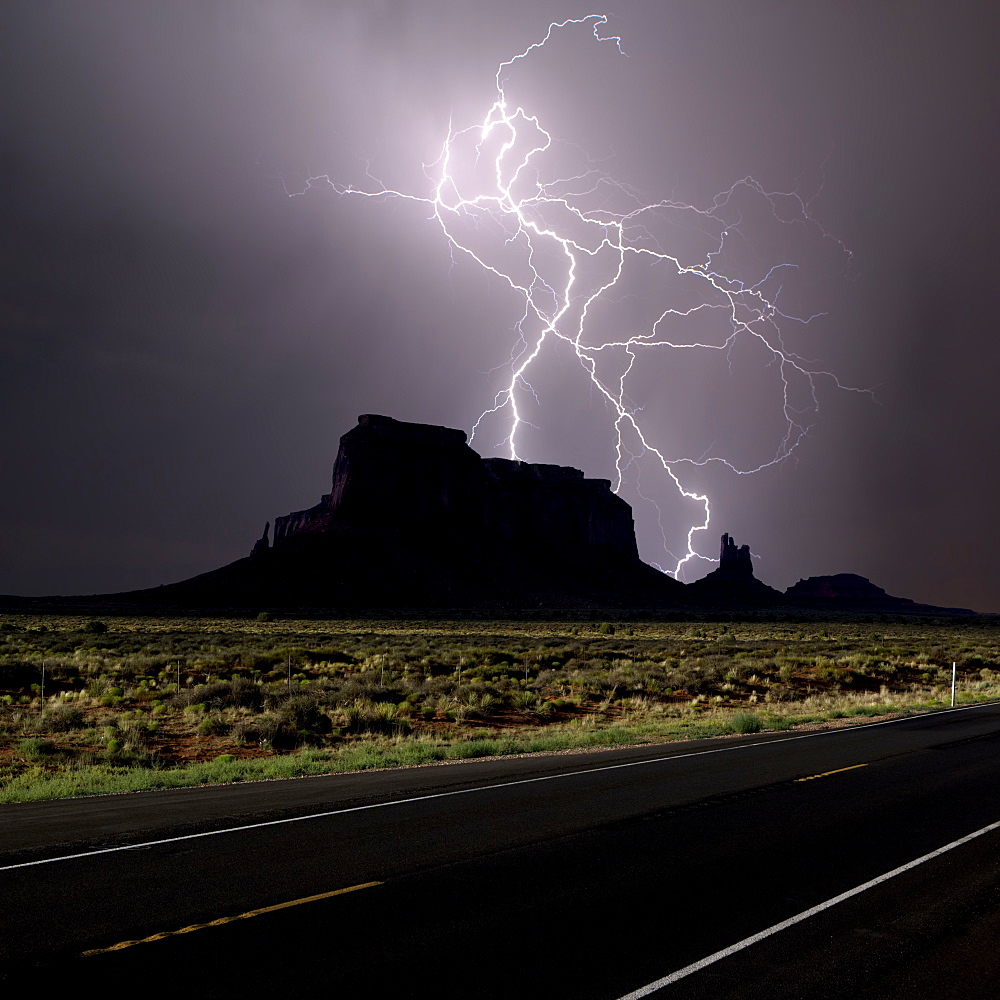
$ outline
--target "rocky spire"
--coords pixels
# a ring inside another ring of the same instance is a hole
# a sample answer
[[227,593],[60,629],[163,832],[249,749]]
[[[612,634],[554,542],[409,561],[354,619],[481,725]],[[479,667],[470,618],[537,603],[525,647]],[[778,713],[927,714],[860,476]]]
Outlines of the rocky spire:
[[251,551],[251,557],[269,550],[270,546],[269,537],[270,525],[270,521],[267,521],[261,538],[256,541]]
[[719,569],[729,574],[745,576],[753,576],[753,570],[750,550],[747,544],[738,547],[734,541],[728,533],[723,533],[721,540],[721,545]]

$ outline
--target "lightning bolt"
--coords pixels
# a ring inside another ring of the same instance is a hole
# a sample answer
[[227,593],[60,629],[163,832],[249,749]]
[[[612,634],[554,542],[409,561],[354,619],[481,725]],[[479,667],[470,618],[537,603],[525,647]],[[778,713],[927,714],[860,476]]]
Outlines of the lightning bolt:
[[[411,201],[428,206],[455,259],[464,255],[508,286],[524,301],[503,385],[471,428],[470,444],[488,417],[505,420],[505,435],[496,447],[518,460],[519,431],[528,424],[523,405],[528,398],[540,399],[529,379],[532,367],[551,343],[568,351],[608,408],[615,439],[615,492],[621,492],[626,471],[635,466],[637,495],[646,502],[639,485],[638,461],[650,458],[694,510],[682,554],[670,552],[658,505],[656,510],[665,552],[674,565],[667,572],[678,579],[691,560],[715,561],[697,552],[694,539],[711,525],[710,497],[684,482],[683,470],[718,464],[743,477],[784,462],[800,447],[819,411],[818,380],[826,380],[849,392],[870,392],[843,384],[832,372],[821,370],[786,347],[779,323],[808,323],[817,316],[798,317],[779,310],[780,283],[773,294],[766,291],[796,264],[780,261],[752,283],[724,273],[718,263],[734,241],[745,240],[737,198],[748,195],[761,201],[779,224],[812,228],[850,260],[850,251],[813,220],[807,202],[795,192],[771,192],[751,177],[743,177],[703,208],[670,199],[649,203],[588,160],[569,176],[557,169],[553,136],[523,106],[509,103],[505,86],[518,64],[544,48],[558,30],[588,28],[596,44],[613,47],[624,57],[621,38],[603,33],[609,17],[593,14],[550,24],[543,38],[497,66],[494,101],[480,122],[458,129],[450,125],[437,159],[423,167],[429,190],[418,194],[386,187],[368,172],[368,187],[342,184],[325,175],[309,177],[300,190],[285,192],[298,197],[320,186],[344,196]],[[744,466],[711,452],[695,457],[668,453],[629,394],[630,377],[650,352],[722,352],[729,355],[743,338],[754,342],[777,372],[784,429],[769,460]],[[601,306],[614,304],[630,271],[646,265],[669,279],[673,295],[654,310],[655,319],[644,328],[602,335],[592,317]],[[658,234],[665,219],[709,238],[709,249],[695,256],[665,249]],[[682,336],[686,321],[715,316],[712,336]]]

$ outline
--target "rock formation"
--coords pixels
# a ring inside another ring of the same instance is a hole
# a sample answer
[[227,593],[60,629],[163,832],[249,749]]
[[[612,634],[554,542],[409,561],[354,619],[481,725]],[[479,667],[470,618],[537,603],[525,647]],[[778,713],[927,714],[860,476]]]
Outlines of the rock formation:
[[518,550],[527,557],[540,551],[585,552],[636,562],[638,557],[630,506],[611,491],[609,480],[587,479],[577,469],[493,458],[484,460],[466,444],[466,435],[461,430],[403,422],[381,415],[361,415],[358,426],[342,436],[330,491],[314,507],[275,518],[274,548],[304,536],[349,531],[394,536],[402,542],[434,542],[445,547],[461,546],[463,551]]
[[724,533],[721,538],[721,547],[719,565],[719,570],[738,576],[753,577],[752,558],[748,543],[738,547],[735,542],[728,533]]
[[251,551],[251,556],[257,555],[270,549],[270,545],[268,537],[270,528],[270,521],[267,521],[261,538],[256,541]]
[[969,609],[953,608],[942,608],[919,604],[909,599],[894,597],[862,576],[848,572],[825,576],[816,576],[800,580],[785,591],[785,600],[797,604],[804,604],[827,611],[855,611],[900,614],[934,614],[963,615],[974,614]]
[[[861,577],[849,573],[801,580],[783,595],[755,579],[750,548],[722,534],[719,567],[687,586],[639,560],[630,506],[611,491],[609,480],[587,478],[577,469],[478,456],[460,430],[399,421],[386,416],[365,415],[341,439],[330,490],[315,506],[275,518],[272,537],[269,521],[248,557],[179,583],[131,593],[50,599],[67,604],[231,608],[292,607],[320,613],[462,609],[487,616],[525,609],[573,610],[616,609],[657,614],[706,615],[972,614],[961,609],[939,609],[890,596]],[[5,598],[6,602],[30,603],[35,599]]]
[[730,534],[722,534],[719,566],[703,578],[688,585],[699,597],[725,602],[774,604],[782,595],[755,578],[753,570],[751,553],[748,545],[737,546]]
[[642,562],[638,556],[630,505],[611,491],[609,480],[588,479],[577,469],[478,456],[460,430],[398,421],[387,416],[362,415],[357,426],[341,437],[330,490],[315,506],[275,518],[271,545],[267,528],[247,559],[157,591],[157,597],[189,603],[377,607],[599,606],[668,607],[685,604],[685,586]]
[[911,605],[914,601],[892,597],[865,578],[855,574],[843,573],[826,576],[818,576],[800,580],[784,592],[786,596],[794,599],[865,601],[902,601]]

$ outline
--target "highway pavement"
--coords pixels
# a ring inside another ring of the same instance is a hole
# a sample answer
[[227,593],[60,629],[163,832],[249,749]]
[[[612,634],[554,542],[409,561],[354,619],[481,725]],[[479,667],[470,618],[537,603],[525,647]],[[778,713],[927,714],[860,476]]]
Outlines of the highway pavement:
[[170,791],[0,806],[0,984],[48,995],[55,984],[176,997],[314,996],[495,998],[578,997],[587,1000],[726,998],[993,998],[1000,993],[1000,707],[988,705],[845,729],[774,734]]

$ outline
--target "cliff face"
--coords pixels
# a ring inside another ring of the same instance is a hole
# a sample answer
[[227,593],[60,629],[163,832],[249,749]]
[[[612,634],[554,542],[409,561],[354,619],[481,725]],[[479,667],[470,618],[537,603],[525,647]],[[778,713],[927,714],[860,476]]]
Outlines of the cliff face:
[[631,507],[612,492],[608,480],[586,479],[578,469],[498,459],[483,459],[466,444],[466,436],[461,430],[402,422],[385,416],[362,415],[357,426],[343,436],[334,468],[331,491],[314,507],[275,518],[274,548],[304,536],[346,531],[448,548],[460,546],[467,552],[484,553],[498,549],[528,552],[575,551],[638,561]]
[[341,439],[330,490],[315,506],[276,518],[270,545],[267,528],[247,558],[159,591],[159,598],[204,604],[280,605],[388,608],[453,607],[670,607],[685,603],[685,586],[642,562],[638,555],[630,506],[611,491],[609,480],[587,479],[579,469],[481,457],[468,446],[463,431],[399,421],[385,416],[365,415]]
[[753,577],[752,559],[749,545],[745,544],[738,547],[735,542],[728,533],[724,533],[721,538],[721,548],[718,571],[738,577]]
[[483,461],[487,477],[487,501],[484,522],[487,531],[504,544],[542,548],[576,549],[620,558],[629,561],[639,561],[630,506],[610,490],[610,480],[585,479],[582,472],[574,468],[521,462],[495,458]]

